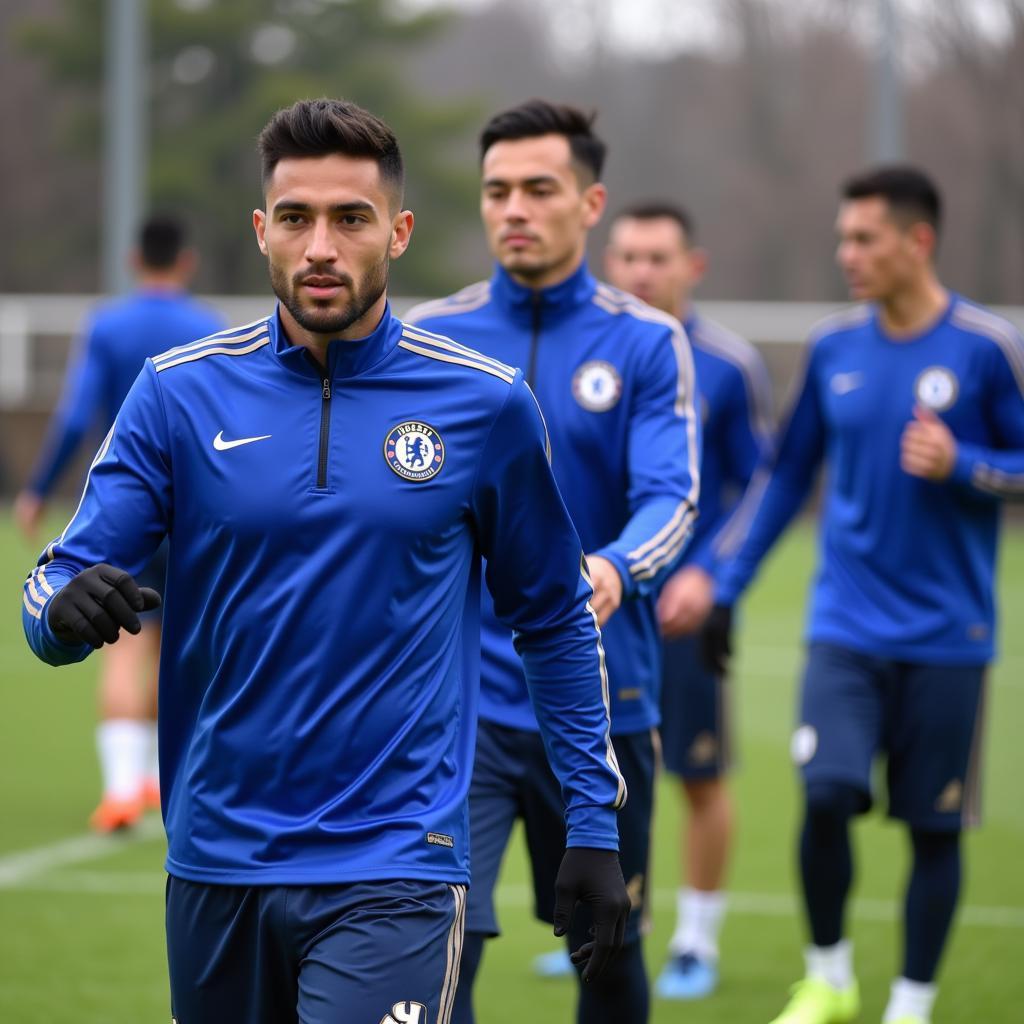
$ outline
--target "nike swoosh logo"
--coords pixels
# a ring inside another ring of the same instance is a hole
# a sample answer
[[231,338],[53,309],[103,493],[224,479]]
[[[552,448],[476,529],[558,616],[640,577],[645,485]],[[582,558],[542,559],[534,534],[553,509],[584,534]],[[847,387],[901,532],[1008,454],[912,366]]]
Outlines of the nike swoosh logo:
[[838,395],[844,395],[862,386],[864,382],[864,374],[858,371],[843,373],[837,373],[831,378],[830,385],[833,392]]
[[221,451],[229,450],[244,445],[270,438],[273,435],[264,435],[233,440],[223,440],[223,431],[220,431],[213,440],[213,445],[216,450]]

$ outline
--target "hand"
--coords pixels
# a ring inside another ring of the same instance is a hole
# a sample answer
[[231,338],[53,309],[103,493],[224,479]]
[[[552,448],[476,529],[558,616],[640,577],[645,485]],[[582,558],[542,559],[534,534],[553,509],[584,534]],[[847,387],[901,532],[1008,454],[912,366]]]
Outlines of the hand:
[[709,670],[718,676],[723,676],[727,673],[730,659],[733,653],[732,640],[732,607],[727,605],[716,604],[711,608],[700,634],[700,646],[702,659]]
[[714,587],[713,580],[705,570],[695,565],[685,567],[670,577],[661,592],[657,605],[657,611],[662,635],[668,639],[694,633],[700,628],[712,608]]
[[94,648],[117,641],[121,627],[137,635],[141,628],[137,613],[158,608],[161,603],[160,595],[150,588],[139,588],[131,574],[102,562],[84,570],[67,583],[50,601],[47,607],[47,620],[56,637],[63,643],[71,645],[88,644]]
[[34,543],[45,507],[45,502],[40,496],[30,491],[22,491],[16,496],[13,508],[13,516],[18,527],[27,540]]
[[621,576],[613,563],[603,557],[594,555],[587,558],[587,564],[594,591],[594,595],[591,604],[597,616],[599,626],[603,626],[619,607],[622,601],[623,587]]
[[561,937],[568,932],[577,901],[590,904],[593,921],[593,938],[571,954],[571,961],[578,967],[582,967],[582,980],[587,983],[598,975],[621,946],[631,905],[616,852],[611,850],[577,847],[566,848],[555,883],[554,934]]
[[901,468],[911,476],[938,482],[948,479],[954,470],[957,454],[957,443],[949,427],[933,412],[918,405],[914,409],[914,419],[907,424],[901,437],[900,454]]

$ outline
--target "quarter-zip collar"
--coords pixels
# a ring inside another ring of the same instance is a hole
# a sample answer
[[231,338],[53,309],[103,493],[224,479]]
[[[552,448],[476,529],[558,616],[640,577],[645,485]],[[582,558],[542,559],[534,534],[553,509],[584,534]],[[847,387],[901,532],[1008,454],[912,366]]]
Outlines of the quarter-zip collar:
[[341,380],[356,377],[380,363],[396,346],[402,335],[403,324],[391,314],[390,304],[387,304],[380,322],[369,335],[360,339],[333,339],[327,345],[327,372],[318,366],[305,347],[292,344],[282,324],[279,305],[268,322],[272,349],[281,362],[291,370],[316,379],[329,376],[331,380]]
[[584,260],[571,276],[558,284],[539,290],[532,289],[517,282],[500,265],[496,266],[491,281],[491,298],[510,318],[528,327],[537,323],[537,316],[546,325],[569,315],[591,299],[596,289],[596,283]]

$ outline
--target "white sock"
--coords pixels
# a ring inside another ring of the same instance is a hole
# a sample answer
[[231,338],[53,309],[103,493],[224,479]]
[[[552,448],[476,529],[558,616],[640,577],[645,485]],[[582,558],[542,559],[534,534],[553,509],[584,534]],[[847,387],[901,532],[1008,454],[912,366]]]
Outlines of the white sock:
[[930,1021],[932,1007],[937,993],[937,985],[933,983],[922,983],[899,977],[893,981],[889,1000],[883,1018],[883,1024],[907,1016],[918,1018],[925,1021]]
[[155,781],[159,781],[158,737],[157,722],[150,720],[145,723],[147,732],[147,752],[144,770],[146,779]]
[[97,744],[102,776],[104,797],[121,800],[136,799],[140,792],[146,760],[148,736],[146,723],[133,719],[109,719],[99,723],[96,730]]
[[842,940],[834,945],[827,947],[808,946],[805,950],[806,974],[808,978],[817,978],[825,981],[836,989],[847,989],[853,982],[852,943],[848,940]]
[[718,938],[726,907],[726,895],[720,891],[703,891],[684,887],[677,892],[677,925],[669,944],[669,951],[675,956],[691,953],[702,959],[718,960]]

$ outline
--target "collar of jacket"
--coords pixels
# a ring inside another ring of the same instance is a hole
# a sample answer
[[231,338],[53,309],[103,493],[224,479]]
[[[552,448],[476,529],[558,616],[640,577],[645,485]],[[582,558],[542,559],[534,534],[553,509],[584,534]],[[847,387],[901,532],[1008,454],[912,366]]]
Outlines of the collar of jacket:
[[517,283],[500,265],[496,267],[491,282],[491,300],[499,305],[509,317],[528,325],[533,321],[537,296],[541,304],[541,317],[545,323],[570,314],[589,301],[595,292],[596,283],[584,260],[570,277],[559,283],[544,289],[536,290]]
[[[382,361],[396,346],[402,335],[403,324],[391,314],[390,304],[387,304],[381,320],[370,334],[360,339],[334,339],[328,342],[327,355],[329,376],[333,380],[345,379],[361,375]],[[289,369],[315,379],[322,379],[325,373],[304,347],[292,343],[283,329],[279,305],[269,322],[272,347],[277,358]]]

